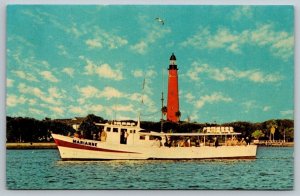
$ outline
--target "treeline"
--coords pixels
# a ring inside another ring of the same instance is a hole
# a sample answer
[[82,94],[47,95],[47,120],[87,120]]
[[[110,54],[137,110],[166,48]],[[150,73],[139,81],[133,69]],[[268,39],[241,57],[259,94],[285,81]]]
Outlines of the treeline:
[[[185,132],[198,132],[202,131],[204,127],[209,127],[226,126],[233,127],[235,132],[241,133],[241,137],[248,137],[254,139],[268,140],[270,139],[279,140],[294,141],[294,121],[289,119],[273,119],[266,121],[257,123],[245,122],[241,121],[228,123],[219,124],[213,123],[196,123],[182,122],[178,123],[164,122],[163,125],[163,132],[176,132],[180,133]],[[161,122],[141,122],[141,127],[145,129],[154,131],[161,130]],[[274,127],[275,131],[274,133],[271,133],[272,127]]]
[[[230,126],[234,128],[235,132],[240,132],[242,137],[247,137],[265,140],[271,139],[279,140],[294,141],[294,121],[287,119],[275,119],[259,123],[243,122],[236,122],[220,124],[198,123],[181,122],[179,123],[163,122],[163,132],[176,132],[180,133],[185,132],[200,132],[205,127],[212,126]],[[72,126],[72,121],[46,118],[42,120],[38,120],[33,118],[23,117],[8,117],[6,118],[7,128],[7,132],[6,136],[7,142],[41,142],[52,141],[51,132],[65,135],[74,134],[76,130]],[[95,125],[94,122],[103,123],[108,122],[101,117],[91,114],[90,114],[84,118],[83,118],[78,129],[83,135],[86,138],[92,139],[92,135],[99,132],[100,128]],[[157,122],[141,121],[141,128],[152,131],[161,131],[161,123]],[[273,133],[271,134],[273,128]]]

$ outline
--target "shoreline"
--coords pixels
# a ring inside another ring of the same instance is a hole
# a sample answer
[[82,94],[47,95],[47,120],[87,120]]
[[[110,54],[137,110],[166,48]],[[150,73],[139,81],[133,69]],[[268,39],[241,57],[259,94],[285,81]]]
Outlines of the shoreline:
[[27,142],[29,143],[6,143],[6,149],[57,149],[57,147],[55,143],[56,142],[43,142],[37,143],[31,142],[33,143]]
[[[44,142],[36,143],[32,142],[34,143],[6,143],[6,149],[57,149],[55,142]],[[261,144],[263,143],[257,144],[257,146],[262,147],[294,147],[294,142],[285,142],[287,143],[270,144]]]

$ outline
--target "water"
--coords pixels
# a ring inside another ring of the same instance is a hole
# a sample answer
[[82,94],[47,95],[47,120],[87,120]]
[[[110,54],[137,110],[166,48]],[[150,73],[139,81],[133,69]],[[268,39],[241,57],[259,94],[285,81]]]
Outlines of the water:
[[288,190],[293,189],[294,179],[294,169],[293,148],[285,148],[281,147],[277,148],[259,147],[256,160],[209,160],[165,161],[152,160],[142,161],[61,161],[59,155],[58,150],[7,150],[6,168],[7,188],[10,189],[212,189],[216,190],[223,189],[230,190],[234,189],[261,190]]

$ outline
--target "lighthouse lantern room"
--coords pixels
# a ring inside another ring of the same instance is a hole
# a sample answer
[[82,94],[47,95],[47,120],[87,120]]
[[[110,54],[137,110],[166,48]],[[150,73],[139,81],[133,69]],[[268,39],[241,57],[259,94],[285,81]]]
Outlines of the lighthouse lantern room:
[[180,117],[179,104],[178,84],[178,76],[177,71],[178,69],[176,63],[176,57],[173,52],[170,58],[170,64],[168,70],[169,70],[168,77],[168,88],[167,107],[167,120],[170,121],[174,122],[178,122]]

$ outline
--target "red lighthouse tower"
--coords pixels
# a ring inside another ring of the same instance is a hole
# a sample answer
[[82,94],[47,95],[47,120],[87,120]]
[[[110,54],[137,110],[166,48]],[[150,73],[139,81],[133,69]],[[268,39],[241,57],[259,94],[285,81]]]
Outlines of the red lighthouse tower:
[[171,54],[170,60],[168,80],[168,88],[167,107],[167,120],[170,121],[174,122],[178,122],[180,117],[179,104],[178,85],[178,78],[176,60],[174,53]]

